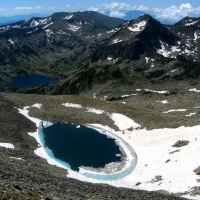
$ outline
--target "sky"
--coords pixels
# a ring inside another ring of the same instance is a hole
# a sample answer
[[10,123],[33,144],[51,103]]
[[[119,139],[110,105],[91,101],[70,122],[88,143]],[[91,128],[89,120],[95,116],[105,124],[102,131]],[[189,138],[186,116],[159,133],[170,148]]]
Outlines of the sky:
[[130,11],[135,10],[143,11],[147,13],[152,15],[159,20],[163,21],[167,20],[173,22],[177,21],[181,19],[186,16],[196,17],[200,17],[200,0],[147,0],[124,0],[118,1],[114,0],[89,0],[85,1],[77,0],[24,0],[8,0],[6,1],[0,1],[0,16],[9,16],[29,14],[33,13],[42,14],[51,14],[55,12],[68,12],[79,11],[92,10],[111,16],[115,17],[124,18],[126,14],[125,10],[126,11]]

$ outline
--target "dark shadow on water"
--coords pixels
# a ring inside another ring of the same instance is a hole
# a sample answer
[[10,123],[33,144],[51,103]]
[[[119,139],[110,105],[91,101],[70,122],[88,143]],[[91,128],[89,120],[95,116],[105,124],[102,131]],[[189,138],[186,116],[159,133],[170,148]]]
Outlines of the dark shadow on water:
[[86,127],[81,125],[80,128],[77,128],[77,125],[68,123],[55,122],[52,126],[41,128],[44,135],[44,140],[45,146],[49,148],[53,153],[56,158],[66,162],[70,165],[72,170],[76,171],[80,170],[77,167],[84,166],[96,168],[102,168],[107,164],[111,162],[121,161],[121,157],[118,156],[122,154],[120,150],[118,145],[116,145],[115,140],[106,136],[91,128]]

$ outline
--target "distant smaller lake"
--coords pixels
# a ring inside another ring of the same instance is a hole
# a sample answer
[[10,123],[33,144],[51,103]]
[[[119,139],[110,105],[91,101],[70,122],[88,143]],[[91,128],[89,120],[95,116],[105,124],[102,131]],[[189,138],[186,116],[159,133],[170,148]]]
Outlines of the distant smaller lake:
[[7,86],[16,87],[22,89],[27,89],[33,87],[39,86],[41,85],[50,83],[56,81],[56,79],[55,78],[51,78],[47,76],[43,75],[35,74],[29,74],[31,75],[17,76],[13,78],[13,83],[12,83],[8,85],[5,86]]

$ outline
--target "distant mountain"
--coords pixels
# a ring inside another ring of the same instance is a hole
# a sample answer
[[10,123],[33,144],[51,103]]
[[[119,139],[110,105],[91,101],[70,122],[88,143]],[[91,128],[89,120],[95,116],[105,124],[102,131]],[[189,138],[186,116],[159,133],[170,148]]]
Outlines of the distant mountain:
[[[139,59],[142,54],[147,53],[151,53],[162,46],[160,41],[164,41],[170,45],[174,45],[178,39],[178,37],[167,29],[167,28],[154,19],[148,15],[144,15],[136,20],[132,20],[125,23],[117,30],[115,32],[109,39],[107,39],[100,49],[93,53],[92,58],[92,62],[96,62],[101,61],[110,57],[114,60],[118,59],[122,61],[125,59]],[[124,47],[119,49],[119,46]],[[99,50],[102,49],[102,51]]]
[[19,75],[32,72],[49,74],[57,76],[62,76],[70,69],[76,67],[81,64],[83,59],[88,56],[90,51],[94,48],[91,44],[93,40],[101,40],[105,37],[110,36],[105,32],[120,25],[124,20],[113,18],[91,11],[85,11],[87,12],[57,13],[45,18],[36,17],[26,20],[3,26],[0,27],[0,38],[1,42],[0,47],[0,76],[5,78],[12,76]]
[[162,24],[149,15],[143,15],[136,19],[127,21],[120,19],[109,17],[93,11],[85,11],[87,12],[57,13],[45,18],[35,17],[27,20],[0,27],[0,78],[3,82],[16,75],[31,73],[40,73],[55,76],[63,80],[57,85],[47,88],[43,91],[56,94],[63,93],[79,93],[92,87],[96,84],[123,78],[126,76],[141,76],[153,81],[164,79],[181,79],[198,77],[200,73],[200,33],[199,29],[200,23],[200,18],[185,18],[174,25],[169,26]]
[[95,51],[90,56],[90,66],[86,65],[72,74],[68,76],[68,78],[59,85],[57,85],[50,89],[46,87],[46,91],[52,94],[77,94],[92,88],[96,84],[100,84],[105,83],[111,80],[123,80],[124,84],[129,82],[123,79],[127,76],[133,76],[138,75],[154,81],[164,79],[181,79],[198,77],[200,73],[200,44],[199,21],[187,21],[184,23],[177,23],[182,25],[167,26],[163,25],[149,15],[145,15],[135,20],[131,20],[124,23],[120,27],[110,30],[113,34],[104,40],[97,46]]
[[193,25],[198,22],[199,22],[199,20],[200,18],[188,17],[186,17],[184,18],[173,25],[178,26],[189,26]]
[[38,13],[31,13],[33,14],[23,15],[7,16],[0,16],[0,25],[5,25],[17,22],[22,20],[26,20],[31,18],[34,17],[44,17],[48,15],[36,14]]

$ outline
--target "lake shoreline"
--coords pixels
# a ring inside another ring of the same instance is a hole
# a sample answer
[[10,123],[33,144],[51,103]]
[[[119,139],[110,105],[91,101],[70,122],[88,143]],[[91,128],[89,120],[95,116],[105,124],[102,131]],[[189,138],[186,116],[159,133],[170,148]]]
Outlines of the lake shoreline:
[[[117,143],[120,148],[125,152],[125,158],[122,162],[120,166],[115,172],[112,172],[108,174],[105,173],[106,170],[103,167],[103,170],[98,170],[98,172],[94,172],[97,170],[92,171],[90,170],[94,168],[80,167],[79,173],[74,171],[70,169],[68,163],[62,161],[54,157],[54,156],[51,150],[45,147],[43,142],[42,141],[42,134],[40,128],[42,121],[36,118],[30,117],[28,113],[28,111],[29,107],[25,107],[22,109],[18,109],[20,113],[35,123],[37,127],[37,131],[33,133],[27,133],[31,136],[35,138],[38,143],[40,147],[35,150],[35,154],[47,160],[48,164],[52,164],[62,168],[67,169],[69,174],[76,174],[76,177],[81,179],[85,176],[84,181],[88,181],[91,182],[90,178],[91,179],[93,179],[97,181],[102,181],[104,184],[104,181],[112,181],[126,177],[127,175],[133,171],[136,165],[137,161],[137,157],[134,151],[130,153],[127,149],[126,147],[127,143],[123,143],[121,138],[114,134],[104,130],[96,127],[94,125],[90,125],[87,127],[91,127],[95,129],[101,134],[103,134],[113,138],[116,140],[117,138]],[[131,148],[130,146],[127,148]],[[116,163],[114,163],[115,167]],[[35,105],[31,106],[34,107]]]

